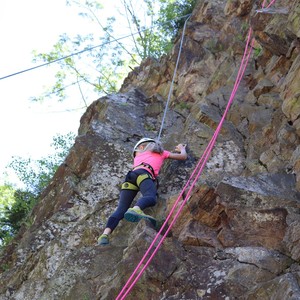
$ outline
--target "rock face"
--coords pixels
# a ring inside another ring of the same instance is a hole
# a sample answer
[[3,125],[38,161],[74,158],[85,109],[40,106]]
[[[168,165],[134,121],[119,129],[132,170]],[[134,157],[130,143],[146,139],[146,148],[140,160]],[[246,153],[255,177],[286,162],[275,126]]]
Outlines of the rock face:
[[[146,212],[162,220],[167,216],[213,134],[231,93],[245,44],[245,38],[250,25],[253,30],[255,39],[253,55],[207,165],[188,201],[158,252],[126,299],[300,299],[300,214],[300,25],[300,1],[277,1],[273,7],[275,12],[258,12],[257,0],[226,0],[213,1],[199,0],[188,23],[177,75],[162,137],[165,148],[171,150],[178,142],[187,142],[189,158],[186,162],[167,161],[162,171],[158,204]],[[106,247],[96,246],[96,241],[110,215],[117,205],[120,185],[131,164],[131,149],[138,139],[145,136],[156,137],[159,130],[179,48],[179,39],[170,54],[158,60],[147,59],[126,78],[119,93],[104,97],[94,102],[82,117],[76,142],[30,216],[31,224],[23,228],[13,242],[1,255],[0,300],[99,299],[115,299],[118,294],[155,237],[157,233],[145,220],[135,224],[122,221],[111,237],[111,244]]]

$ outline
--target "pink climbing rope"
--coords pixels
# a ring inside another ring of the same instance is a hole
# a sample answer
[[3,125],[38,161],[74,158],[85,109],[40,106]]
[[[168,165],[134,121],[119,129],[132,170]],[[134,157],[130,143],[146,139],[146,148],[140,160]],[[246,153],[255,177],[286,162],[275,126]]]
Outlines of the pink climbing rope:
[[[276,0],[272,0],[267,6],[268,9],[271,5],[273,5]],[[267,0],[264,0],[262,6],[262,8],[265,8]]]
[[268,8],[275,3],[276,0],[272,0],[267,6],[267,8]]
[[[143,257],[138,265],[116,299],[117,300],[121,299],[123,300],[128,294],[149,264],[156,253],[172,227],[190,196],[193,189],[200,176],[209,157],[216,140],[226,116],[226,115],[233,100],[239,85],[246,68],[251,52],[251,47],[249,52],[245,51],[235,84],[223,116],[213,136],[195,168],[190,177],[174,204],[167,218]],[[162,231],[167,224],[184,193],[190,184],[191,180],[195,175],[195,178],[192,183],[186,195],[177,212],[165,233],[159,242],[155,249],[134,280],[133,278],[154,246]],[[252,31],[250,28],[247,40],[246,50],[248,49],[250,38],[251,40]],[[128,288],[128,284],[132,281],[131,285]],[[122,293],[124,295],[121,297]],[[199,170],[197,174],[198,168]]]
[[[162,244],[178,217],[186,203],[190,197],[191,193],[201,174],[211,153],[226,117],[226,116],[233,101],[248,64],[252,50],[254,39],[252,39],[252,30],[250,27],[248,34],[245,48],[235,83],[223,115],[215,131],[213,136],[198,162],[190,177],[179,195],[165,221],[141,260],[135,269],[118,295],[116,300],[124,300],[150,263]],[[168,223],[177,207],[179,202],[183,198],[184,198],[171,222],[169,226]],[[168,225],[167,229],[156,246],[155,245],[163,230]],[[153,248],[155,248],[149,258],[145,261]],[[184,193],[188,188],[188,192],[184,197]],[[139,272],[139,270],[143,263],[145,264]],[[273,0],[268,7],[276,1]],[[264,6],[265,0],[263,4]]]

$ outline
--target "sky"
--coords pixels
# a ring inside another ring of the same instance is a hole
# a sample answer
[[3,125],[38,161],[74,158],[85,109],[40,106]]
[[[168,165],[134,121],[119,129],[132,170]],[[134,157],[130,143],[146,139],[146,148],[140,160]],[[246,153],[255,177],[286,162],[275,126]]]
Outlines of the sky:
[[[71,96],[65,101],[61,103],[53,100],[40,103],[30,101],[30,97],[39,96],[53,78],[54,71],[49,67],[43,67],[31,71],[0,80],[0,135],[1,139],[0,156],[0,184],[3,184],[4,172],[7,172],[6,166],[11,162],[13,156],[37,159],[44,157],[51,153],[50,145],[54,135],[59,134],[65,134],[69,132],[77,133],[81,117],[86,109],[78,109],[84,106],[79,92],[70,88],[68,92]],[[32,62],[32,51],[45,52],[50,51],[61,33],[66,33],[70,36],[92,32],[96,28],[89,21],[79,16],[77,7],[67,7],[64,0],[1,0],[0,9],[0,34],[1,38],[0,57],[0,78],[37,65]],[[104,4],[110,12],[114,9],[111,6],[113,1],[103,0]],[[99,98],[97,94],[90,95],[91,102]],[[8,181],[16,180],[10,171]]]

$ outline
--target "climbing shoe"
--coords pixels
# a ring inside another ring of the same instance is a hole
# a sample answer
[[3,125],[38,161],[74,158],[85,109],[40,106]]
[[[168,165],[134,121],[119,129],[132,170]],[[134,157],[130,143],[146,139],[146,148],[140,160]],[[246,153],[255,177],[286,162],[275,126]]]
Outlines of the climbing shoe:
[[98,245],[108,245],[109,243],[109,239],[107,234],[102,234],[98,239]]
[[127,221],[132,222],[138,222],[142,219],[146,219],[150,221],[154,227],[155,225],[156,227],[156,219],[150,216],[151,215],[146,215],[141,209],[131,208],[129,208],[125,214],[124,217]]

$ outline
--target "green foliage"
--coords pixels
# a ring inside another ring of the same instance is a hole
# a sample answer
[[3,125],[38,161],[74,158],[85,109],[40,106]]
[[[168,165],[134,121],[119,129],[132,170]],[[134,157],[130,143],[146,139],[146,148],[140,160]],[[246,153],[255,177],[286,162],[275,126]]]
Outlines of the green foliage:
[[254,48],[254,57],[257,58],[261,55],[263,48],[260,46],[256,47],[258,48]]
[[9,185],[2,185],[4,186],[0,186],[0,215],[1,217],[1,212],[6,205],[11,205],[14,201],[13,194],[14,196],[14,189]]
[[54,154],[41,159],[35,160],[29,159],[27,158],[15,157],[8,167],[12,168],[24,186],[24,188],[19,188],[15,189],[10,183],[0,187],[0,246],[6,245],[18,231],[23,224],[30,224],[30,220],[28,217],[32,209],[39,199],[41,193],[51,180],[58,167],[62,162],[68,153],[69,150],[74,141],[75,135],[72,133],[64,135],[58,135],[54,137],[51,145],[55,150]]
[[206,48],[212,53],[215,54],[220,52],[224,50],[224,46],[223,45],[219,40],[215,39],[210,39],[204,44],[206,44]]
[[[53,50],[48,53],[40,53],[34,52],[34,62],[48,62],[55,61],[59,68],[55,76],[55,83],[49,88],[40,97],[32,98],[32,100],[40,101],[48,97],[56,96],[62,102],[66,97],[65,87],[77,86],[80,92],[85,106],[89,102],[86,95],[90,92],[96,92],[98,96],[117,92],[127,74],[144,59],[148,57],[158,58],[170,51],[174,39],[183,25],[185,20],[179,18],[190,13],[198,0],[120,0],[121,6],[117,17],[117,11],[112,12],[116,15],[101,19],[103,6],[99,1],[89,0],[68,0],[66,5],[75,6],[80,9],[80,16],[93,22],[97,28],[97,34],[78,35],[72,38],[65,34],[61,35],[59,41],[53,46]],[[120,30],[120,23],[122,29],[127,26],[129,35],[127,39],[117,39],[116,29]]]
[[92,20],[96,26],[101,27],[97,31],[97,38],[92,34],[82,35],[78,35],[72,38],[64,34],[62,34],[50,53],[40,53],[34,52],[34,62],[42,61],[47,62],[56,61],[59,68],[56,72],[55,79],[55,83],[49,88],[39,97],[31,99],[39,102],[47,97],[56,97],[62,102],[66,97],[66,95],[64,87],[73,85],[78,87],[80,93],[83,101],[86,107],[88,102],[85,91],[95,92],[102,95],[116,92],[120,88],[122,80],[129,71],[128,66],[134,59],[132,54],[128,52],[124,55],[126,48],[112,36],[112,29],[116,21],[114,17],[110,17],[105,20],[100,19],[96,16],[101,16],[102,5],[95,1],[68,1],[68,5],[77,5],[82,11],[79,16]]
[[186,102],[181,102],[177,104],[176,107],[177,109],[182,110],[188,109],[188,111],[191,107],[191,104],[190,104]]
[[236,36],[239,41],[244,41],[244,38],[242,34],[237,34],[237,36]]
[[0,266],[0,271],[6,272],[5,271],[9,270],[10,266],[7,264],[3,264],[1,265]]
[[249,24],[247,22],[243,22],[241,28],[241,29],[244,34],[247,30],[248,32],[249,26]]
[[6,224],[6,217],[5,219],[7,209],[11,209],[12,206],[14,202],[15,201],[14,196],[15,191],[12,186],[6,184],[2,186],[0,186],[0,245],[5,244],[9,242],[12,236],[9,225]]
[[5,244],[10,241],[10,240],[18,231],[28,215],[32,208],[36,203],[38,199],[38,196],[28,191],[24,191],[17,189],[14,193],[14,203],[10,206],[5,206],[2,212],[3,217],[0,218],[0,229],[1,227],[0,235],[1,243]]
[[171,37],[171,41],[176,37],[180,29],[184,26],[185,18],[177,19],[183,16],[190,14],[194,8],[198,0],[160,0],[161,6],[160,8],[158,24],[163,25],[163,30],[167,36]]
[[135,29],[131,31],[137,31],[138,35],[134,42],[136,51],[140,58],[142,60],[148,57],[153,57],[158,58],[170,51],[173,44],[173,42],[179,31],[183,26],[186,18],[181,18],[191,13],[197,1],[198,0],[158,0],[154,1],[144,0],[144,9],[147,13],[148,18],[151,20],[147,30],[146,25],[142,25],[141,17],[139,12],[135,10],[135,3],[131,0],[123,0],[124,6],[129,15],[128,20],[133,24],[128,27]]

